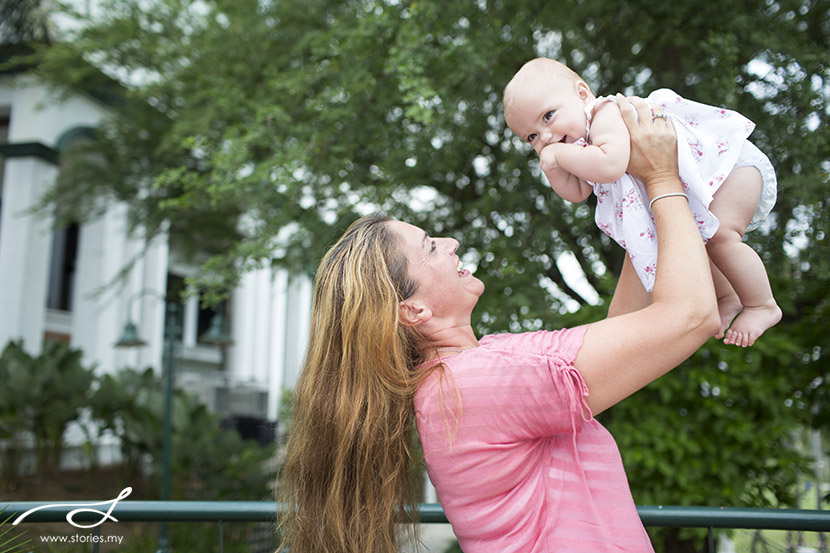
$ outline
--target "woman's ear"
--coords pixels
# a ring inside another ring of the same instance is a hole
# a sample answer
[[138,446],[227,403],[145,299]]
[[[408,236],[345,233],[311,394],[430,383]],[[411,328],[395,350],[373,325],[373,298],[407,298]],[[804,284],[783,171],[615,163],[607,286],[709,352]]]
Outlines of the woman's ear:
[[410,299],[399,302],[399,323],[405,326],[416,326],[430,320],[432,316],[431,310],[419,302]]

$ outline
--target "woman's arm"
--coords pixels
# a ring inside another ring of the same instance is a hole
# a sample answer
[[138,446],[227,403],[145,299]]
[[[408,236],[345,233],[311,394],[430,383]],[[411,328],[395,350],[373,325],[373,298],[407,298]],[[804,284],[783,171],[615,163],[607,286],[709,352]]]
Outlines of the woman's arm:
[[640,279],[635,270],[628,254],[626,253],[618,282],[608,309],[607,317],[613,317],[636,311],[648,306],[651,302],[651,294],[646,291]]
[[[658,260],[651,304],[642,309],[594,323],[589,326],[574,364],[581,374],[590,392],[587,401],[594,415],[605,410],[670,370],[687,358],[718,330],[719,324],[715,294],[705,248],[685,198],[681,196],[671,196],[657,200],[653,205],[658,243]],[[648,103],[640,99],[631,102],[619,96],[620,109],[631,136],[631,158],[628,169],[644,183],[649,198],[684,191],[677,170],[676,140],[671,122],[661,117],[653,121]],[[635,118],[632,106],[636,106],[639,120]]]

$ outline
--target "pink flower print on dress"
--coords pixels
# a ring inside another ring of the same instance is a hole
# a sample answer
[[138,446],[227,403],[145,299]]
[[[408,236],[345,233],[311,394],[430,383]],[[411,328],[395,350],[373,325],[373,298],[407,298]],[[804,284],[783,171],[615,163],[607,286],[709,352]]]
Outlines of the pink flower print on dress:
[[699,142],[694,142],[688,141],[688,145],[691,150],[696,161],[700,161],[703,155],[703,151],[702,150]]
[[705,222],[703,217],[698,213],[693,213],[693,216],[698,227],[701,232],[702,232]]
[[601,223],[599,223],[598,226],[602,232],[603,231],[608,236],[613,238],[612,234],[611,236],[610,226],[609,224]]
[[623,217],[623,213],[622,206],[619,202],[614,204],[614,209],[615,217],[619,220],[621,221]]
[[717,111],[718,115],[723,119],[730,117],[729,111],[723,108],[718,108]]
[[727,153],[729,149],[729,143],[721,137],[717,137],[719,138],[715,141],[715,146],[718,151],[718,155],[719,157]]
[[598,203],[603,203],[604,197],[608,195],[609,191],[605,185],[601,184],[596,184],[594,187],[594,192],[598,199]]
[[638,235],[642,238],[646,238],[652,241],[656,238],[656,236],[654,232],[651,228],[646,228],[646,229]]
[[637,191],[632,188],[630,188],[622,200],[622,205],[623,209],[627,208],[631,210],[640,209],[643,205],[640,200],[640,196]]
[[700,123],[696,114],[689,114],[684,118],[686,122],[690,127],[695,128],[699,127]]
[[653,263],[643,268],[644,271],[648,276],[653,277],[656,273],[656,263]]

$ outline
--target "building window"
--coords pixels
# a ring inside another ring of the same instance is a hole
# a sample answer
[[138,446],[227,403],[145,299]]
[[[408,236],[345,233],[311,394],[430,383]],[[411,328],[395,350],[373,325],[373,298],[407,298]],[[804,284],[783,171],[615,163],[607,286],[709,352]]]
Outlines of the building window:
[[52,253],[51,257],[47,307],[55,310],[72,311],[73,294],[75,284],[79,231],[79,225],[72,223],[65,227],[56,229],[53,234]]
[[225,322],[227,326],[227,302],[223,300],[214,307],[209,307],[201,301],[201,294],[190,296],[186,295],[187,285],[184,277],[168,272],[167,285],[167,300],[182,303],[182,308],[178,310],[177,327],[180,333],[179,338],[186,345],[194,345],[201,342],[201,338],[210,328],[214,318],[219,313],[225,315]]
[[225,328],[221,329],[225,332],[229,331],[229,327],[226,308],[227,302],[223,300],[214,307],[208,307],[204,305],[200,301],[198,313],[197,336],[199,343],[203,343],[202,338],[208,331],[213,323],[215,317],[222,313],[224,320],[224,324]]

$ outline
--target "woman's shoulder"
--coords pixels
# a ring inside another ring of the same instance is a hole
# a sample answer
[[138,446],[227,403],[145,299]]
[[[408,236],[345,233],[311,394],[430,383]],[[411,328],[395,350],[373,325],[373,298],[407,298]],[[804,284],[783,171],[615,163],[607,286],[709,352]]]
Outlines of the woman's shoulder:
[[572,361],[582,344],[586,326],[573,327],[551,331],[543,330],[520,333],[502,333],[485,336],[480,341],[481,346],[487,349],[528,354],[535,354],[549,356],[554,355],[562,358],[568,362]]

